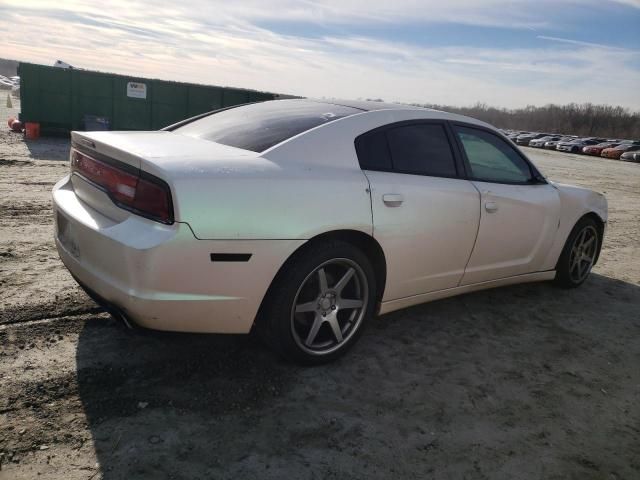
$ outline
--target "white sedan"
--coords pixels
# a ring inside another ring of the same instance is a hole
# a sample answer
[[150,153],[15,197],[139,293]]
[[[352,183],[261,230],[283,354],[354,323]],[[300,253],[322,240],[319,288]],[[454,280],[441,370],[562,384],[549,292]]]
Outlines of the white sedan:
[[246,333],[255,328],[282,354],[299,362],[318,363],[336,358],[353,345],[370,317],[432,300],[515,283],[554,280],[563,287],[575,287],[584,282],[598,258],[607,220],[607,202],[603,195],[582,188],[556,184],[545,179],[521,151],[493,127],[475,119],[427,109],[372,102],[340,102],[299,99],[250,104],[212,112],[154,132],[72,132],[71,173],[56,184],[53,191],[57,247],[63,263],[91,296],[129,324],[168,331]]

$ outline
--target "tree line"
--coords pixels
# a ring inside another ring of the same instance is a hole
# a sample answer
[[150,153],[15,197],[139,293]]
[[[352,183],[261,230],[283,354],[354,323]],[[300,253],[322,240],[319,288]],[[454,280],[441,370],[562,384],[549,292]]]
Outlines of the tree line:
[[539,107],[532,106],[516,109],[500,109],[479,103],[471,107],[456,107],[444,105],[431,104],[415,105],[473,117],[504,129],[520,130],[540,132],[559,133],[570,135],[588,136],[627,139],[640,139],[640,112],[633,112],[621,106],[595,105],[590,103],[559,105],[551,104]]

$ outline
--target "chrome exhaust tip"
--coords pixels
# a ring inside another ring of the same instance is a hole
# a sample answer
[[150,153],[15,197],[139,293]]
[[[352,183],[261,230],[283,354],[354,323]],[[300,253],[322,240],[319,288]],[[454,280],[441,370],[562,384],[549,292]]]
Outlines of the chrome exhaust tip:
[[132,330],[137,328],[135,324],[130,320],[128,318],[123,312],[116,308],[112,306],[108,307],[108,311],[112,317],[118,321],[122,322],[127,328]]

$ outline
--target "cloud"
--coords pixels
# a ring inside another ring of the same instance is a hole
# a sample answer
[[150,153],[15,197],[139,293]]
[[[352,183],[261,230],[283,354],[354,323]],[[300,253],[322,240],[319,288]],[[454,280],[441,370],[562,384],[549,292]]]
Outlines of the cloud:
[[[21,33],[5,36],[0,47],[0,56],[51,64],[57,58],[85,68],[166,79],[251,88],[302,95],[355,98],[379,97],[392,101],[444,103],[462,105],[479,101],[499,106],[590,101],[625,105],[640,110],[638,52],[553,36],[531,34],[530,48],[483,48],[472,46],[434,46],[396,41],[388,37],[350,34],[353,25],[400,25],[404,22],[451,22],[479,25],[509,24],[527,30],[543,23],[538,16],[546,0],[532,9],[529,1],[488,0],[484,2],[465,0],[455,2],[398,0],[394,2],[346,0],[340,2],[271,0],[267,9],[263,1],[227,2],[196,0],[183,4],[113,0],[107,9],[86,0],[59,2],[8,0],[0,10],[0,31]],[[318,36],[282,34],[262,26],[265,20],[284,21],[303,26],[310,22],[332,26],[331,33]]]
[[545,40],[576,45],[587,47],[592,47],[604,49],[617,50],[627,50],[622,48],[617,47],[603,44],[588,42],[571,39],[556,37],[542,35],[538,35],[536,38],[543,40]]
[[634,7],[640,9],[640,0],[613,0],[614,2],[628,6]]

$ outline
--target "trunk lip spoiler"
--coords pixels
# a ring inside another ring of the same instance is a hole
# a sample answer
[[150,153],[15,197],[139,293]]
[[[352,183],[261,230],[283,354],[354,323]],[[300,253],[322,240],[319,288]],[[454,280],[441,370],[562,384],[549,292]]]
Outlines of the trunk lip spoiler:
[[96,147],[95,142],[94,142],[88,138],[84,137],[81,137],[76,140],[72,143],[80,144],[81,143],[90,147],[90,148],[95,149]]
[[142,171],[139,167],[123,162],[101,153],[95,150],[95,143],[89,141],[93,146],[93,148],[87,148],[87,146],[78,142],[80,141],[74,140],[71,144],[72,149],[73,149],[97,160],[132,174],[139,175]]

